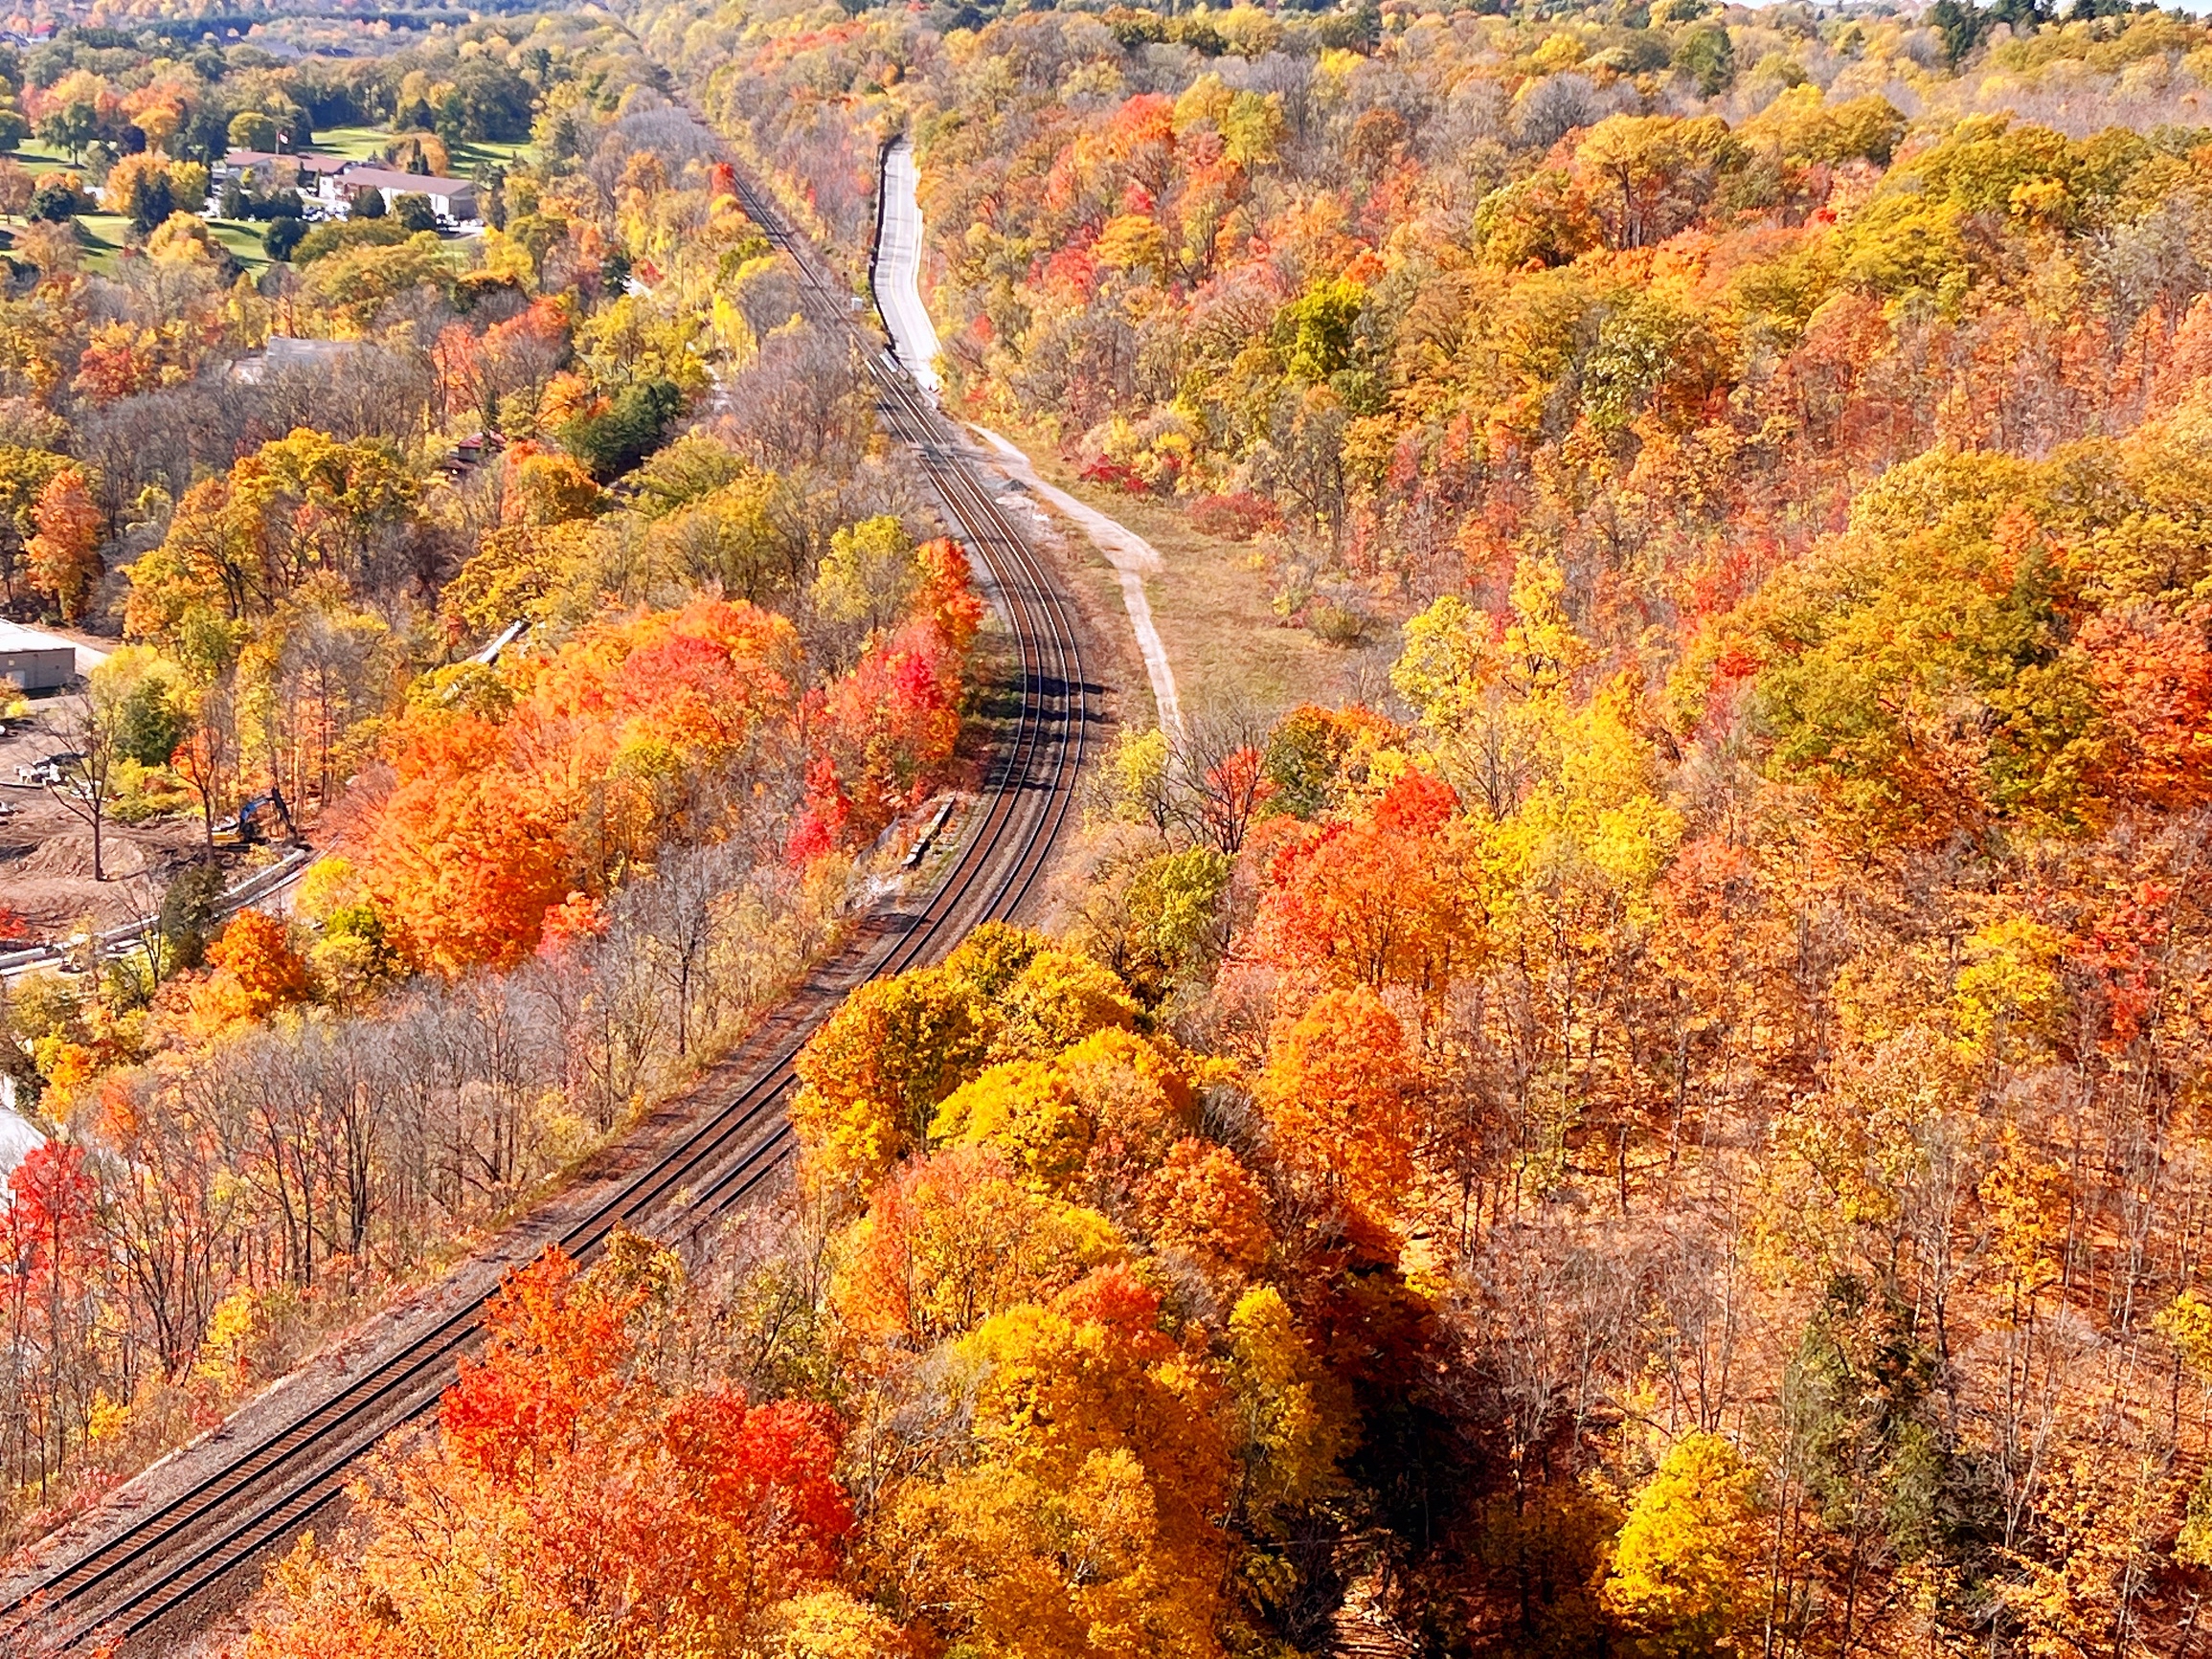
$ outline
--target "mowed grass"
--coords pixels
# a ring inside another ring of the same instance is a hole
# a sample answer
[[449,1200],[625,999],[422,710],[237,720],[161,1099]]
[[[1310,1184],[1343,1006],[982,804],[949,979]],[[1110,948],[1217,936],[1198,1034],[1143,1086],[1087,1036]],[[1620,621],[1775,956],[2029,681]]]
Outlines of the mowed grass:
[[271,262],[262,243],[263,226],[249,222],[211,219],[206,221],[209,230],[218,243],[226,249],[250,272],[258,273]]
[[81,164],[71,163],[65,153],[27,140],[11,153],[13,159],[34,173],[43,173],[56,171],[83,171]]
[[[378,160],[396,136],[381,127],[366,126],[334,127],[315,134],[311,150],[364,161]],[[465,143],[449,146],[450,160],[457,175],[465,178],[479,164],[511,166],[517,156],[529,148],[528,141],[508,143]]]
[[[103,274],[112,274],[121,249],[137,239],[125,215],[98,213],[79,215],[76,222],[86,252],[86,266]],[[271,263],[260,243],[260,227],[238,222],[215,220],[206,221],[212,235],[251,272],[258,272]]]
[[[122,249],[137,240],[127,218],[118,213],[93,213],[79,215],[74,221],[87,268],[104,275],[112,275]],[[250,273],[259,273],[271,262],[261,243],[262,227],[257,224],[219,220],[205,221],[212,235]],[[23,220],[0,221],[0,231],[11,244]]]
[[86,251],[86,267],[103,274],[112,274],[119,252],[132,236],[130,223],[126,215],[102,213],[79,214],[76,220],[79,239]]
[[[1186,711],[1240,705],[1276,712],[1307,701],[1333,705],[1344,699],[1354,654],[1325,644],[1310,633],[1283,625],[1268,605],[1267,581],[1251,546],[1203,534],[1174,504],[1085,483],[1042,435],[996,426],[1027,454],[1041,477],[1117,521],[1154,545],[1163,568],[1146,578],[1146,592]],[[1127,625],[1117,588],[1112,597],[1113,612]]]
[[368,160],[380,156],[384,146],[390,142],[392,135],[380,128],[366,126],[326,128],[315,133],[310,147],[310,151],[360,160]]

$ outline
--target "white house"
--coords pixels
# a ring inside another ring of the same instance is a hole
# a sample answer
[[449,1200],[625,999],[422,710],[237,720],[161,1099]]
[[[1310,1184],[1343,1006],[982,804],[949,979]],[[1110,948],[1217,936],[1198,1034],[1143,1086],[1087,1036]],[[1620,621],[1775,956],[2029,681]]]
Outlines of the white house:
[[440,220],[451,224],[478,218],[475,186],[467,181],[416,173],[357,162],[341,170],[321,175],[317,182],[323,199],[334,205],[348,205],[363,191],[375,189],[383,197],[389,211],[402,195],[423,194]]
[[228,151],[221,166],[214,171],[214,185],[218,189],[231,178],[253,182],[258,189],[294,185],[310,194],[317,193],[321,180],[356,165],[350,158],[319,154],[279,153],[235,148]]
[[362,343],[272,335],[261,351],[245,354],[234,362],[228,373],[235,383],[256,386],[264,384],[271,373],[308,370],[343,370],[350,360],[363,348]]

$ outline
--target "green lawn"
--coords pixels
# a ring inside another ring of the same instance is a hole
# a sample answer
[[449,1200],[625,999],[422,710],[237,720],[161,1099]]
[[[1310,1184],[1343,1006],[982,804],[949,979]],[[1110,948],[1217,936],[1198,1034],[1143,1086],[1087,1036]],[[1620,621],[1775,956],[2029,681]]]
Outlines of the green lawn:
[[[95,213],[79,215],[75,221],[79,241],[85,251],[87,268],[112,276],[120,250],[134,238],[127,218],[120,214]],[[262,226],[257,224],[211,219],[207,226],[216,241],[234,255],[249,272],[259,273],[271,263],[261,242]],[[15,222],[11,220],[7,231],[11,239]]]
[[35,173],[62,170],[82,171],[81,165],[70,163],[65,153],[27,140],[11,152],[12,158]]
[[122,214],[94,213],[79,215],[76,220],[80,240],[86,248],[88,268],[103,274],[112,274],[117,254],[130,236],[129,219]]
[[205,222],[216,241],[233,254],[249,272],[258,273],[271,263],[262,243],[263,225],[256,223],[211,219]]
[[511,168],[530,148],[530,140],[516,142],[472,142],[450,147],[452,162],[463,174],[481,163]]
[[326,128],[314,134],[311,150],[359,160],[372,159],[379,155],[384,146],[390,142],[391,135],[380,128],[369,126]]
[[[332,127],[315,134],[312,149],[357,160],[377,159],[395,136],[387,130],[372,126]],[[452,164],[458,176],[465,177],[478,164],[511,166],[517,156],[530,147],[527,141],[516,143],[469,143],[449,146]]]

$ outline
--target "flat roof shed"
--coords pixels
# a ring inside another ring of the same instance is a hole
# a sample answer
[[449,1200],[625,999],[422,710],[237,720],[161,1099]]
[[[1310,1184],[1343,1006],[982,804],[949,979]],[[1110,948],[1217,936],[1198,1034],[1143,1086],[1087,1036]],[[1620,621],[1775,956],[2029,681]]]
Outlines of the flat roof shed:
[[0,620],[0,682],[11,683],[17,689],[26,691],[55,689],[69,684],[76,675],[77,647],[67,639]]

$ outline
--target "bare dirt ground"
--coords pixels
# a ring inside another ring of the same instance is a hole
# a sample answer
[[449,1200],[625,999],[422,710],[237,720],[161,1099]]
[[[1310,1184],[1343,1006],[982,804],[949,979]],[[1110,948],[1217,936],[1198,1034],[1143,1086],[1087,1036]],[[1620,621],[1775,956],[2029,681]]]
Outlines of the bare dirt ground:
[[103,928],[117,927],[157,910],[164,886],[178,868],[204,855],[204,833],[198,819],[188,817],[134,825],[106,821],[102,828],[103,880],[94,880],[90,826],[46,788],[17,781],[17,770],[69,746],[61,734],[70,701],[67,694],[32,699],[29,717],[0,724],[0,905],[22,920],[22,943],[52,942],[80,930],[89,920]]

